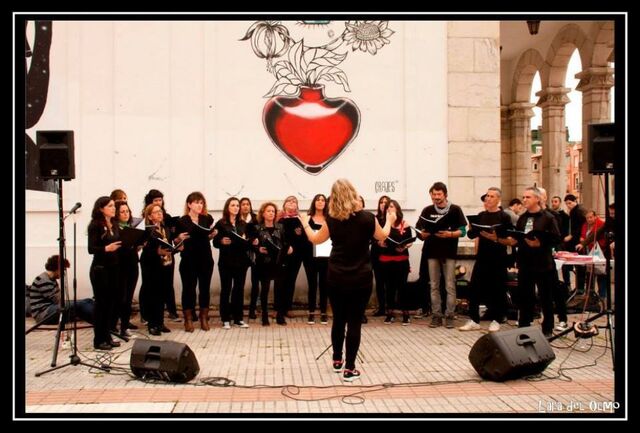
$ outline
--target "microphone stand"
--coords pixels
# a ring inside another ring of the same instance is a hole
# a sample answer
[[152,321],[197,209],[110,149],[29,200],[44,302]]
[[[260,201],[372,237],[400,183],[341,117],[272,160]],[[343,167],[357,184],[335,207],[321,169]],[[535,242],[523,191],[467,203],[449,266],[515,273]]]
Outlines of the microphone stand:
[[[606,292],[605,307],[602,311],[595,315],[587,318],[584,322],[588,323],[592,322],[606,315],[606,324],[597,328],[605,328],[605,339],[608,334],[611,345],[612,369],[615,370],[615,340],[614,327],[612,318],[616,315],[612,305],[611,282],[611,265],[610,254],[605,253],[605,260],[606,272],[605,276],[606,286]],[[605,172],[605,225],[609,222],[610,218],[609,207],[609,172]],[[573,331],[573,326],[547,339],[550,342],[567,334]],[[605,230],[604,235],[607,241],[610,241],[609,236],[609,232]],[[594,236],[594,242],[597,242],[597,232]],[[595,270],[592,268],[592,275],[595,275]]]
[[[51,368],[44,371],[35,373],[36,377],[71,365],[75,366],[80,365],[109,372],[109,369],[96,365],[89,364],[81,361],[77,353],[77,316],[76,312],[77,304],[76,254],[76,221],[75,216],[77,209],[63,218],[62,215],[62,179],[59,179],[59,211],[60,233],[60,258],[61,268],[64,267],[64,221],[69,215],[74,215],[73,222],[73,264],[74,268],[73,281],[73,303],[70,308],[66,308],[66,302],[64,298],[64,273],[60,273],[61,287],[61,300],[63,308],[61,312],[58,330],[56,334],[56,339]],[[59,344],[59,337],[61,329],[64,325],[63,315],[66,310],[70,312],[69,316],[73,323],[73,336],[71,342],[72,352],[70,356],[70,361],[57,367],[56,361]]]

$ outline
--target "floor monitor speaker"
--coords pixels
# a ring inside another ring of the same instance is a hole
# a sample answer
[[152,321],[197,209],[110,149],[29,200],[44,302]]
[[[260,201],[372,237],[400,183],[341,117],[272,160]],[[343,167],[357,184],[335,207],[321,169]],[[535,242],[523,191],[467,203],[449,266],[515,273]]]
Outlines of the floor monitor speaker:
[[476,341],[469,354],[469,360],[474,368],[482,378],[494,381],[503,381],[541,373],[555,358],[555,354],[540,328],[531,326],[486,334]]
[[184,383],[189,381],[195,377],[199,372],[199,365],[193,352],[186,344],[172,341],[166,341],[139,339],[134,342],[131,354],[130,363],[131,369],[135,376],[145,379],[157,379],[171,382]]

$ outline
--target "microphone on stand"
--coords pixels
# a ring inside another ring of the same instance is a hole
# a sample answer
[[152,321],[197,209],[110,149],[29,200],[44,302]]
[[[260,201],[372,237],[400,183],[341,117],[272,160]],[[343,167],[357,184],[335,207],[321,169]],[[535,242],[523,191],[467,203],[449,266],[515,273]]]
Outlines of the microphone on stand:
[[70,214],[73,213],[74,213],[83,205],[79,202],[77,202],[71,209],[69,212]]
[[70,210],[63,220],[66,220],[66,218],[73,214],[77,213],[75,212],[83,205],[79,202],[77,202]]

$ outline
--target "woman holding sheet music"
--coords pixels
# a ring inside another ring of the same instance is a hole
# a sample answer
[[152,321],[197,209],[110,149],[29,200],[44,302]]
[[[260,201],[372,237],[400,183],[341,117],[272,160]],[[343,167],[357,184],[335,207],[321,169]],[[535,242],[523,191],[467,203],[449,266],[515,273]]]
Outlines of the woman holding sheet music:
[[171,270],[173,262],[172,239],[171,233],[164,223],[164,216],[161,206],[154,204],[150,204],[144,209],[145,224],[149,226],[149,238],[143,249],[140,261],[142,272],[142,284],[140,292],[140,298],[141,308],[144,312],[150,334],[158,336],[163,332],[171,332],[164,324],[164,301],[166,292],[172,284],[172,274]]
[[286,294],[286,304],[285,306],[288,317],[293,317],[287,313],[292,309],[293,300],[295,296],[295,289],[297,277],[303,263],[309,288],[312,283],[311,278],[313,265],[312,260],[313,256],[311,244],[303,231],[298,217],[299,213],[299,205],[296,196],[288,196],[283,203],[283,210],[277,219],[278,223],[282,224],[288,243],[293,247],[293,253],[286,257],[286,276],[285,280]]
[[[363,210],[357,192],[351,183],[345,179],[339,179],[332,185],[327,222],[315,234],[309,224],[309,218],[300,218],[306,235],[313,244],[319,244],[330,238],[332,242],[332,249],[329,260],[327,279],[329,290],[329,296],[333,312],[333,321],[331,335],[333,350],[333,369],[335,373],[343,372],[343,380],[350,382],[360,377],[360,372],[355,369],[355,362],[361,339],[361,319],[372,290],[372,272],[369,251],[370,239],[384,240],[389,234],[390,228],[396,219],[396,214],[389,210],[384,229],[380,227],[373,214]],[[346,335],[345,358],[343,362],[343,343],[345,343],[345,327]]]
[[[371,259],[374,276],[376,291],[376,296],[378,307],[377,311],[372,315],[375,317],[386,315],[386,297],[384,285],[384,278],[379,259],[381,249],[376,240],[372,240],[371,245]],[[375,216],[381,227],[385,225],[386,213],[390,200],[390,196],[382,195],[379,199],[376,214]]]
[[388,209],[397,215],[397,219],[391,228],[389,236],[386,240],[378,241],[378,245],[381,249],[379,257],[387,298],[386,303],[387,308],[384,323],[391,324],[394,320],[393,310],[398,308],[402,309],[403,317],[402,325],[406,326],[410,324],[409,313],[409,300],[406,292],[407,286],[407,278],[410,270],[408,250],[415,238],[409,225],[403,219],[403,214],[399,203],[395,200],[391,200],[389,204]]
[[[250,252],[251,286],[249,313],[249,319],[256,319],[257,317],[255,313],[260,289],[259,284],[259,280],[255,263],[255,255],[252,249]],[[247,233],[248,237],[255,237],[256,228],[258,224],[256,215],[253,209],[251,200],[247,197],[242,197],[240,200],[240,212],[239,217],[247,223]]]
[[[176,237],[176,226],[178,218],[174,217],[167,213],[165,207],[164,196],[162,192],[156,189],[150,189],[144,198],[144,207],[153,204],[161,206],[163,213],[163,222],[165,226],[169,231],[172,237]],[[175,299],[175,290],[173,284],[175,265],[173,262],[171,268],[171,286],[167,288],[165,295],[164,303],[169,314],[169,318],[173,321],[180,321],[177,311]]]
[[186,332],[193,332],[194,328],[192,320],[192,313],[195,309],[196,297],[196,286],[199,286],[199,314],[201,330],[209,331],[208,316],[210,301],[210,286],[214,263],[210,240],[216,235],[213,228],[214,218],[208,214],[206,200],[201,192],[192,192],[186,198],[184,214],[177,222],[176,229],[179,233],[188,233],[189,237],[184,242],[184,249],[181,253],[181,260],[179,268],[182,282],[182,304],[184,319],[184,327]]
[[286,325],[285,315],[286,311],[286,290],[284,286],[285,274],[285,257],[294,251],[288,243],[282,225],[275,222],[277,207],[273,202],[265,202],[261,206],[257,216],[258,224],[256,228],[256,238],[251,242],[257,250],[256,257],[256,264],[261,286],[260,294],[262,313],[262,326],[269,326],[268,309],[268,298],[271,281],[274,281],[274,307],[277,311],[276,322],[281,325]]
[[119,228],[117,224],[114,201],[107,196],[103,196],[96,199],[91,215],[91,220],[88,227],[88,251],[93,257],[90,269],[90,278],[95,299],[94,320],[94,348],[101,350],[110,350],[114,347],[119,347],[120,343],[112,340],[109,331],[116,311],[117,299],[115,290],[119,283],[119,255],[117,251],[121,245],[119,238]]
[[[309,311],[308,324],[315,324],[315,315],[317,292],[319,287],[320,305],[320,311],[321,315],[320,320],[321,324],[328,324],[327,307],[328,295],[326,282],[328,263],[328,255],[324,255],[323,250],[315,247],[314,245],[313,252],[312,266],[308,270],[311,274],[309,281],[308,301]],[[322,226],[326,224],[326,218],[328,214],[327,197],[323,194],[315,194],[308,212],[309,218],[309,224],[314,231],[318,231]]]
[[247,223],[239,218],[240,202],[236,197],[230,197],[225,202],[222,219],[214,225],[217,233],[213,240],[213,245],[220,250],[218,265],[221,283],[220,302],[220,314],[224,329],[229,330],[232,318],[235,325],[245,329],[249,327],[243,320],[244,287],[249,260],[247,253],[251,243],[246,234]]
[[[118,250],[120,265],[120,273],[119,271],[120,283],[119,304],[117,314],[113,319],[111,329],[115,329],[117,319],[120,318],[120,333],[125,336],[130,336],[128,329],[136,329],[130,322],[132,300],[139,275],[139,260],[138,253],[141,249],[133,244],[128,246],[124,246]],[[133,218],[129,207],[127,201],[119,200],[115,202],[116,212],[116,218],[120,229],[131,226]]]

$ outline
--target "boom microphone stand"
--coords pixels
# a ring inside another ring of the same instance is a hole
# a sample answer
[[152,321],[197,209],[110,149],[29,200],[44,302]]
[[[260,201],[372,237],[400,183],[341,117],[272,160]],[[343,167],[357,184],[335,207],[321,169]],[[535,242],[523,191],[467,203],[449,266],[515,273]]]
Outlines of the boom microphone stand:
[[[76,223],[74,217],[74,256],[73,260],[74,270],[73,293],[73,303],[70,308],[66,308],[66,301],[64,298],[64,288],[65,274],[62,270],[65,262],[64,251],[65,242],[64,235],[64,222],[62,206],[62,179],[58,179],[59,231],[59,247],[60,267],[61,305],[62,305],[56,337],[51,365],[52,368],[35,374],[38,377],[49,372],[63,368],[70,365],[83,365],[90,368],[100,369],[107,372],[109,370],[102,367],[82,362],[77,354],[77,317],[76,313],[77,297],[76,262]],[[73,337],[71,342],[72,352],[70,356],[70,361],[57,367],[56,364],[57,354],[59,346],[60,334],[65,325],[64,313],[69,310],[69,318],[73,323]],[[81,205],[77,203],[67,216],[74,214]]]

